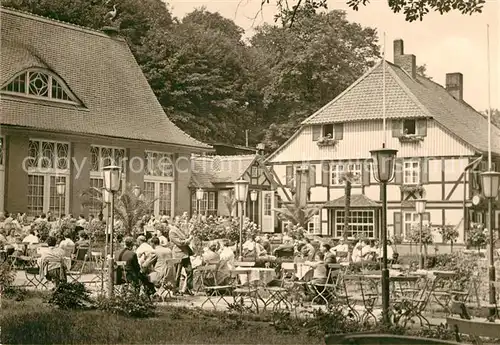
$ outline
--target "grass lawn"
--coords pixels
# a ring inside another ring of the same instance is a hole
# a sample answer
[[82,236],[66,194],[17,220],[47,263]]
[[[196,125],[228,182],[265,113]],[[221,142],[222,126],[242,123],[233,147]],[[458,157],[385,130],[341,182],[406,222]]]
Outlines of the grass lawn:
[[305,334],[287,334],[279,333],[266,321],[258,321],[256,317],[240,316],[221,312],[211,312],[185,308],[163,307],[159,308],[157,317],[146,319],[134,319],[95,310],[87,311],[65,311],[57,309],[43,302],[42,298],[32,296],[21,303],[3,299],[0,317],[1,332],[0,343],[7,344],[127,344],[135,343],[152,344],[323,344],[323,339],[309,337]]

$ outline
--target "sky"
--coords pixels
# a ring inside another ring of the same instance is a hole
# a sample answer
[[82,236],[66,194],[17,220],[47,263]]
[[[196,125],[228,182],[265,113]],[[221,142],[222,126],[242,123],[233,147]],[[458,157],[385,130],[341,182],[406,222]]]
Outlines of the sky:
[[[385,31],[386,59],[393,62],[393,40],[400,38],[404,40],[405,53],[416,55],[417,65],[427,64],[427,74],[440,84],[444,86],[446,73],[462,72],[464,82],[464,100],[480,111],[488,109],[488,54],[487,25],[489,25],[490,74],[490,102],[492,108],[500,108],[500,0],[487,0],[482,13],[473,15],[463,15],[458,12],[441,15],[437,13],[430,13],[421,21],[409,23],[404,20],[404,14],[395,14],[389,8],[386,0],[372,0],[370,4],[355,11],[349,8],[344,0],[330,1],[328,3],[328,9],[345,10],[349,20],[377,29],[379,36],[379,44],[383,46]],[[167,0],[168,6],[175,16],[179,18],[197,8],[203,7],[212,12],[218,12],[225,17],[232,19],[238,25],[244,29],[247,37],[251,36],[255,27],[263,23],[274,23],[274,16],[277,10],[273,0],[260,11],[261,0],[209,0],[205,1],[179,0]],[[294,4],[293,0],[288,3]]]

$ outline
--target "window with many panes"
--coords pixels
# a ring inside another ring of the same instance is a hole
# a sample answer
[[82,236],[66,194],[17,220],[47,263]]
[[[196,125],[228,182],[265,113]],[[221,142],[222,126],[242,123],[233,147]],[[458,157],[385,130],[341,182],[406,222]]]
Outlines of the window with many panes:
[[335,163],[330,166],[331,176],[331,185],[335,186],[336,185],[344,185],[345,182],[342,177],[344,173],[348,171],[352,173],[352,179],[353,177],[352,185],[361,185],[361,179],[362,163]]
[[418,160],[409,160],[403,162],[403,183],[409,185],[417,184],[420,183],[420,165]]
[[273,197],[271,193],[265,193],[264,198],[264,202],[263,215],[266,216],[271,216],[272,214],[272,197]]
[[20,95],[29,97],[54,100],[59,102],[70,103],[74,104],[79,103],[75,96],[70,92],[68,88],[61,79],[49,71],[37,69],[33,69],[22,73],[13,78],[7,85],[2,88],[2,93],[7,94]]
[[[349,227],[347,235],[350,238],[360,237],[371,238],[375,238],[375,216],[373,210],[351,210],[349,214],[350,221],[349,222]],[[335,210],[335,235],[337,238],[342,237],[344,225],[345,213],[343,210]]]
[[308,222],[307,229],[308,233],[318,235],[316,234],[321,234],[320,221],[320,216],[318,215],[314,215],[310,222]]
[[209,216],[210,215],[216,216],[217,214],[216,196],[216,192],[204,192],[203,199],[199,201],[196,198],[196,192],[192,192],[191,196],[191,200],[192,208],[193,213],[199,212],[200,214]]
[[[28,171],[28,193],[27,214],[30,216],[37,216],[41,214],[50,211],[56,216],[65,213],[69,204],[68,196],[69,192],[70,152],[70,148],[69,143],[52,141],[41,139],[29,139],[27,159],[25,161],[25,166]],[[64,195],[58,195],[56,185],[57,182],[65,182]]]
[[145,151],[145,156],[144,175],[148,176],[167,177],[174,178],[174,167],[173,162],[172,155],[168,153],[152,151]]
[[149,211],[157,216],[161,215],[172,216],[174,211],[173,204],[173,182],[159,181],[152,180],[145,178],[143,191],[142,194],[147,202],[149,202],[150,206]]
[[404,238],[408,238],[411,232],[412,226],[418,222],[419,220],[419,214],[415,212],[405,212],[404,215],[403,220]]
[[97,175],[101,175],[102,168],[106,166],[114,165],[118,166],[122,168],[122,178],[125,174],[126,170],[125,168],[126,166],[125,149],[123,148],[112,147],[104,146],[100,146],[92,145],[90,149],[91,151],[91,173],[97,173]]
[[99,192],[100,190],[101,192],[104,187],[104,179],[101,177],[91,177],[90,180],[90,187],[95,189],[96,190],[92,192],[93,197],[90,202],[91,202],[90,206],[89,207],[89,214],[91,214],[95,216],[99,215],[102,211],[102,203],[98,202],[99,196]]

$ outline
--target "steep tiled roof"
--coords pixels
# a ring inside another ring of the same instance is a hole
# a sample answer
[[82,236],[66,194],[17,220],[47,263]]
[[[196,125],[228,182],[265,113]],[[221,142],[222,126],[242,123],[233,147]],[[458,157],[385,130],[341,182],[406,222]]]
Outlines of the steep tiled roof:
[[[459,101],[454,98],[440,85],[426,78],[419,76],[414,80],[399,67],[387,61],[386,66],[386,118],[427,117],[432,118],[452,134],[463,140],[478,150],[483,152],[487,150],[487,120],[464,101]],[[382,64],[380,63],[359,79],[332,101],[303,121],[303,125],[365,120],[380,119],[382,114],[382,85],[383,75]],[[500,131],[498,127],[492,126],[492,151],[500,155]]]
[[177,145],[196,150],[208,150],[210,146],[194,139],[182,131],[169,120],[155,96],[125,41],[120,38],[112,38],[100,32],[25,13],[1,8],[1,67],[0,82],[2,86],[17,74],[28,68],[40,68],[47,69],[59,76],[82,102],[83,106],[69,106],[30,100],[21,97],[3,96],[1,103],[2,111],[1,124],[45,130],[124,138]]
[[257,155],[252,155],[217,156],[193,157],[193,162],[192,177],[190,183],[190,187],[201,188],[213,188],[213,184],[226,183],[232,183],[239,179],[248,169],[256,159]]
[[[363,194],[352,194],[351,197],[350,207],[357,208],[365,208],[382,207],[379,203],[370,199]],[[327,207],[345,207],[345,195],[337,199],[329,201],[323,206]]]

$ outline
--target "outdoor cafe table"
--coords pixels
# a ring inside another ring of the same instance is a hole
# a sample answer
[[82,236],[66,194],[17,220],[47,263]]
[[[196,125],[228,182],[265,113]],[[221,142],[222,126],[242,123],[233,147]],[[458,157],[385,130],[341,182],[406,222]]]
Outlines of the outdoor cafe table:
[[245,285],[249,279],[251,283],[263,286],[267,285],[270,282],[274,279],[276,274],[275,269],[271,268],[244,267],[237,267],[232,270],[238,276],[241,284]]
[[425,276],[434,278],[432,284],[430,288],[430,294],[434,299],[445,311],[450,312],[449,305],[452,299],[458,299],[459,296],[462,300],[466,298],[469,292],[455,291],[453,287],[455,279],[458,276],[456,271],[427,270],[419,270],[413,273],[414,275]]

